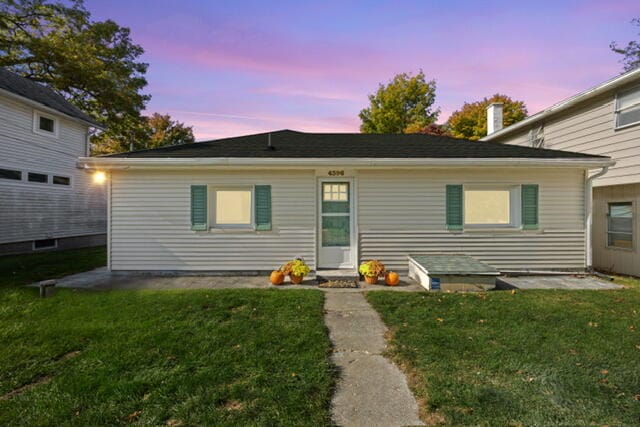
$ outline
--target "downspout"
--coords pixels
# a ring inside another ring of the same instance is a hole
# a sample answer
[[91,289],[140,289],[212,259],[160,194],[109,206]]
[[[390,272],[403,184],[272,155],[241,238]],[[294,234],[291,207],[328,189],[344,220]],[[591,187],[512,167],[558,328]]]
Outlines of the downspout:
[[[585,245],[586,247],[586,267],[587,271],[593,271],[592,260],[593,256],[592,243],[592,216],[593,195],[592,191],[593,184],[593,180],[606,174],[610,166],[604,166],[599,172],[591,176],[587,176],[585,183],[585,217],[586,239]],[[588,174],[587,170],[586,174]]]

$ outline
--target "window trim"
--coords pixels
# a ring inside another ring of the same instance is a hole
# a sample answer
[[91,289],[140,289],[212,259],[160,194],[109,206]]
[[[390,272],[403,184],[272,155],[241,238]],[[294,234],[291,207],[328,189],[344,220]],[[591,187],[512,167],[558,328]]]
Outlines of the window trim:
[[[624,251],[631,252],[635,252],[636,245],[635,242],[636,227],[635,224],[635,201],[626,199],[624,200],[612,199],[614,200],[606,200],[606,211],[605,216],[606,220],[605,225],[604,240],[605,240],[604,244],[606,249]],[[623,247],[611,245],[609,243],[609,233],[618,234],[628,234],[630,233],[610,232],[609,229],[610,205],[615,204],[628,204],[629,202],[631,205],[632,220],[631,237],[631,247]]]
[[[462,207],[463,230],[494,229],[522,229],[521,206],[521,184],[503,184],[499,183],[487,184],[463,184]],[[510,204],[510,224],[475,224],[466,222],[466,212],[465,194],[467,190],[509,190],[510,194],[509,202]]]
[[637,91],[640,95],[640,86],[636,86],[620,92],[615,94],[614,105],[614,130],[620,130],[639,125],[640,124],[640,120],[635,122],[622,125],[618,125],[619,113],[622,111],[635,108],[640,108],[640,101],[634,104],[623,109],[619,109],[619,101],[620,97]]
[[[34,109],[33,116],[33,132],[37,134],[50,137],[57,138],[59,137],[59,120],[54,116]],[[47,131],[40,128],[40,118],[43,117],[52,120],[54,124],[54,131],[52,132]]]
[[[255,221],[255,185],[226,185],[224,186],[208,186],[209,207],[210,211],[208,216],[209,224],[209,229],[228,230],[255,230],[256,226]],[[251,191],[250,224],[217,224],[217,216],[216,193],[219,191]]]

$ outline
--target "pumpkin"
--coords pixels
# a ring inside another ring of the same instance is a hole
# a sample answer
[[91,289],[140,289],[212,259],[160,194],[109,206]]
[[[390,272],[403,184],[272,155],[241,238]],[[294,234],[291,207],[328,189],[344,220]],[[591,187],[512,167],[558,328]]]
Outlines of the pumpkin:
[[386,274],[385,279],[385,283],[389,286],[397,286],[400,280],[399,275],[395,272],[391,271]]
[[283,272],[279,270],[274,270],[270,275],[270,282],[274,285],[281,285],[284,281],[285,276]]

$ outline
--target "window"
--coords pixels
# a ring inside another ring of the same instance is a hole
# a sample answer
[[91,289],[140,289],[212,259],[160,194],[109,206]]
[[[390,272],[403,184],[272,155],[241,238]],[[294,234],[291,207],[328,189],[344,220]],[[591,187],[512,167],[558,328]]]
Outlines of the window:
[[611,247],[625,248],[629,249],[633,248],[633,218],[632,203],[629,202],[608,203],[607,245]]
[[464,226],[471,226],[515,227],[519,226],[520,221],[518,209],[519,205],[519,191],[517,186],[511,187],[485,187],[481,186],[475,187],[464,187]]
[[214,205],[211,211],[215,214],[211,221],[215,227],[224,228],[251,228],[253,225],[253,194],[252,187],[239,187],[235,188],[218,188],[213,190],[212,202]]
[[29,172],[28,175],[28,181],[30,182],[43,183],[47,183],[48,181],[48,175],[44,174]]
[[16,170],[0,168],[0,179],[19,180],[17,181],[22,180],[22,172],[18,170]]
[[57,248],[57,240],[55,239],[44,239],[42,240],[37,240],[33,242],[33,250]]
[[70,186],[70,179],[69,177],[61,176],[53,176],[53,181],[52,179],[53,184],[60,185]]
[[615,116],[615,127],[618,128],[624,127],[640,123],[640,87],[626,93],[618,94],[616,101]]
[[44,135],[58,137],[58,121],[53,117],[42,113],[38,111],[34,111],[34,132],[40,134]]

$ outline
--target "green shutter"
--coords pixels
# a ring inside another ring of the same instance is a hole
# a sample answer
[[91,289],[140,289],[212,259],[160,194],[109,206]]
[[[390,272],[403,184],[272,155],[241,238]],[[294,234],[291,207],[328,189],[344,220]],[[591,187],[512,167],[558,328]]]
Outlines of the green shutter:
[[266,231],[271,230],[272,226],[271,211],[271,185],[255,185],[255,218],[256,230],[261,231]]
[[532,184],[522,185],[521,190],[522,225],[523,229],[538,229],[538,197],[539,189],[538,185]]
[[463,185],[446,185],[446,224],[448,230],[462,230],[463,226]]
[[206,230],[208,222],[207,219],[207,185],[191,185],[191,230]]

